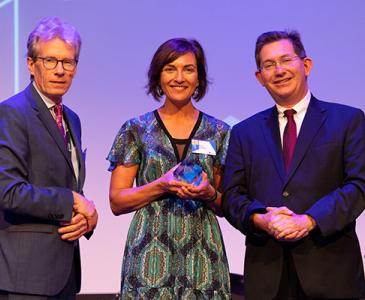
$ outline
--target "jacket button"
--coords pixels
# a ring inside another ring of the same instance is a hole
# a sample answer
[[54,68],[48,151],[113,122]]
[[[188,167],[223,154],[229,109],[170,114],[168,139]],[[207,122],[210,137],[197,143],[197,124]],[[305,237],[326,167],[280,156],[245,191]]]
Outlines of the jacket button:
[[291,194],[287,191],[284,191],[282,194],[283,197],[287,197]]

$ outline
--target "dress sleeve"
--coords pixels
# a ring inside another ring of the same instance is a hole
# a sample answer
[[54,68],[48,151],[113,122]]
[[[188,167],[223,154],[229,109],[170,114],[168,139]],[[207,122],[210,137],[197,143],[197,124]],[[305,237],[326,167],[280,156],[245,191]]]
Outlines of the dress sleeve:
[[225,164],[226,157],[228,145],[230,134],[230,129],[227,124],[227,128],[225,125],[219,135],[219,140],[217,140],[217,151],[214,164],[220,166],[224,166]]
[[138,133],[137,126],[133,125],[131,121],[127,121],[121,128],[118,133],[115,139],[111,149],[106,159],[110,161],[109,171],[113,171],[118,165],[139,164],[140,162],[140,153],[138,145]]

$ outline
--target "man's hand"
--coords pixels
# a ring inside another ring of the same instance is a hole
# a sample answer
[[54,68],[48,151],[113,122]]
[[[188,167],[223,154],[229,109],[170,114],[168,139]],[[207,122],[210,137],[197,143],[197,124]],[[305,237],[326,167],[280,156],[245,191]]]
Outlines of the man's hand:
[[83,196],[73,191],[74,202],[73,207],[75,214],[81,214],[85,216],[87,223],[87,232],[92,231],[96,226],[98,218],[98,215],[94,204],[93,201],[87,199]]
[[272,222],[276,215],[286,216],[289,217],[294,213],[286,207],[267,207],[267,213],[264,214],[260,214],[256,213],[252,215],[252,219],[256,227],[266,232],[270,235],[275,236],[276,229],[272,226]]
[[61,223],[62,228],[61,226],[57,232],[61,235],[61,239],[69,241],[73,241],[78,239],[82,236],[89,231],[88,228],[88,223],[86,218],[84,215],[77,213],[79,214],[74,215],[71,220],[70,222],[65,222]]
[[289,217],[278,215],[273,218],[271,225],[275,232],[275,238],[282,241],[296,241],[303,238],[308,235],[311,230],[316,226],[314,219],[308,215],[304,214],[294,214]]
[[293,242],[301,239],[308,235],[311,230],[316,226],[314,219],[308,215],[304,214],[300,215],[294,213],[286,207],[281,207],[277,208],[271,207],[267,207],[267,213],[263,214],[255,214],[251,217],[256,227],[266,232],[270,235],[274,237],[278,240],[283,241]]

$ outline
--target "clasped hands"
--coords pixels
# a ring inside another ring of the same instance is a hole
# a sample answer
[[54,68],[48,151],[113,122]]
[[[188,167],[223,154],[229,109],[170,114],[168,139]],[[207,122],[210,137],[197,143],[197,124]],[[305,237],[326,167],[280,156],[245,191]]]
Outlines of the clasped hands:
[[87,199],[83,196],[75,192],[72,192],[74,200],[73,207],[73,213],[72,218],[70,222],[62,222],[60,227],[58,231],[61,236],[61,239],[69,241],[73,241],[78,239],[85,234],[93,230],[96,226],[98,218],[98,214],[95,207],[93,201]]
[[311,230],[315,228],[316,223],[312,217],[306,214],[296,214],[292,211],[286,207],[266,207],[267,212],[263,214],[256,213],[252,215],[252,219],[256,227],[263,230],[276,239],[280,241],[294,242],[299,240],[303,238],[308,235]]

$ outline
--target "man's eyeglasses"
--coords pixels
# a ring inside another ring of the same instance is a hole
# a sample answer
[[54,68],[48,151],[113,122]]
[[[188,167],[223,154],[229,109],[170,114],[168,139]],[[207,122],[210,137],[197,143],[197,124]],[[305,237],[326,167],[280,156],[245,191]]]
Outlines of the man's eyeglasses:
[[263,63],[259,70],[261,71],[264,70],[268,72],[270,72],[274,70],[279,66],[280,66],[283,68],[287,68],[292,66],[296,60],[297,59],[302,59],[302,58],[296,55],[297,56],[287,56],[281,57],[278,61],[268,60]]
[[67,59],[59,60],[54,57],[36,57],[36,59],[41,59],[43,62],[44,67],[48,70],[52,70],[56,68],[59,62],[61,62],[64,70],[69,71],[74,71],[77,65],[78,61],[73,59]]

